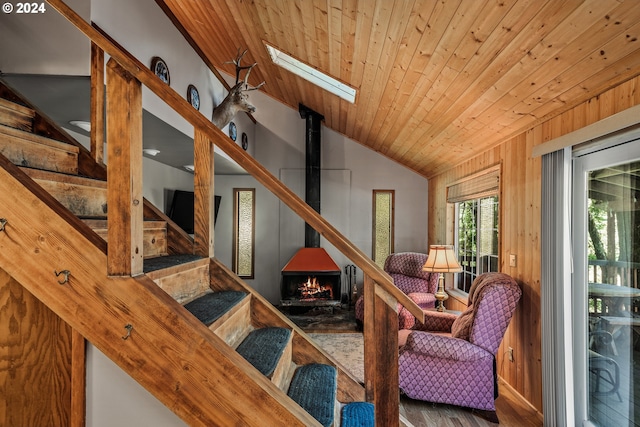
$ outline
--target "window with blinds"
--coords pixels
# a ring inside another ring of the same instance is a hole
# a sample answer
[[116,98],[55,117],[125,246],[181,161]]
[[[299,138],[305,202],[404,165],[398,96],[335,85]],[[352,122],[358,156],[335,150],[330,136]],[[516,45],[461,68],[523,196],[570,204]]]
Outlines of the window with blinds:
[[484,272],[499,271],[499,207],[500,167],[497,165],[454,183],[447,188],[447,202],[455,205],[454,229],[455,233],[455,242],[458,258],[463,270],[455,275],[455,288],[467,293],[476,277]]

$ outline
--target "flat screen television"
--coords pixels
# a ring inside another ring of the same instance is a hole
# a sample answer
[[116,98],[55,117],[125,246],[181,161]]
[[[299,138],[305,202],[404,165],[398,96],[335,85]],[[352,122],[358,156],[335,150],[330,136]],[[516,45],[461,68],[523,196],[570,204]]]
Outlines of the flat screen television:
[[[173,197],[168,214],[169,218],[182,228],[187,234],[194,234],[194,191],[175,190],[173,193]],[[217,219],[219,207],[221,200],[221,196],[214,196],[214,226]]]

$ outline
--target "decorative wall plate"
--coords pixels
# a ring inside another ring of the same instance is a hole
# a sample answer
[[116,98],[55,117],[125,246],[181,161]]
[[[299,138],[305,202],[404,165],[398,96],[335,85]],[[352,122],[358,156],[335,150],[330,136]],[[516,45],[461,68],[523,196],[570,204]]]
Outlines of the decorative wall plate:
[[164,82],[170,86],[170,76],[169,69],[167,65],[163,59],[155,55],[152,59],[150,68],[154,73],[156,75]]
[[188,86],[187,93],[187,99],[190,104],[197,110],[199,110],[200,106],[200,102],[199,93],[197,89],[193,84],[189,84]]
[[245,151],[247,150],[249,143],[247,134],[244,132],[243,131],[241,141],[242,147]]
[[237,140],[237,129],[235,124],[233,121],[229,123],[229,135],[232,140],[235,141]]

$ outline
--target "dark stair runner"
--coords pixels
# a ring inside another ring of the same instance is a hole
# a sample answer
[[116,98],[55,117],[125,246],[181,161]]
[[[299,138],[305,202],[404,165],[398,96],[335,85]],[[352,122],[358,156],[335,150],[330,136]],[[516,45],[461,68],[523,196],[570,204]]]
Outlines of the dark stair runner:
[[184,307],[203,323],[208,326],[214,322],[238,303],[247,295],[243,292],[237,291],[219,291],[221,292],[208,293],[184,305]]
[[320,364],[310,364],[299,367],[296,371],[290,385],[288,395],[319,422],[324,426],[328,427],[332,425],[334,418],[334,411],[336,398],[337,376],[337,372],[336,368],[328,365]]
[[291,335],[291,331],[287,329],[278,327],[267,327],[252,331],[237,348],[237,352],[241,355],[265,376],[271,377],[289,341]]

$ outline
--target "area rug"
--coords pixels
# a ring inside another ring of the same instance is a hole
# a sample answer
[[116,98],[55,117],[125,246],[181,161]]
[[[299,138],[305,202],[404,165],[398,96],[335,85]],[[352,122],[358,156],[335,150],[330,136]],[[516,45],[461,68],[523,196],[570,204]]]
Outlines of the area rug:
[[309,333],[308,335],[321,347],[341,364],[343,368],[351,373],[359,382],[364,383],[364,342],[362,333]]

